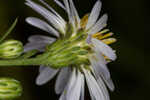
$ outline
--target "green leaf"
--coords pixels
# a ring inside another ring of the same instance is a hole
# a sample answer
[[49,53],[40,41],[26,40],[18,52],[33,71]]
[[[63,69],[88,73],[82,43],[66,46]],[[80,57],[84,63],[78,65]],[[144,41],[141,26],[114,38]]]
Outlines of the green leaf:
[[1,37],[0,38],[0,42],[1,42],[9,35],[16,25],[18,21],[17,17],[16,20],[14,22],[5,34]]

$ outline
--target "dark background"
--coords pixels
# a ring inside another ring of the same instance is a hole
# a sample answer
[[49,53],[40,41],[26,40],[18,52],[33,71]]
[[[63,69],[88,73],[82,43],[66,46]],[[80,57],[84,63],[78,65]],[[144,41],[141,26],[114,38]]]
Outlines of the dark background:
[[[150,85],[150,72],[149,59],[150,55],[149,51],[150,21],[149,22],[150,14],[149,5],[150,3],[145,0],[102,0],[103,3],[102,14],[108,13],[109,17],[108,26],[115,34],[114,36],[118,41],[111,46],[117,50],[118,59],[114,62],[113,62],[108,65],[113,79],[116,86],[116,90],[112,93],[110,93],[111,97],[111,100],[146,100],[150,99],[149,95]],[[27,37],[33,34],[46,34],[45,32],[41,31],[36,28],[34,28],[26,23],[24,19],[29,16],[35,16],[39,17],[39,15],[26,6],[24,4],[25,0],[0,0],[0,35],[5,32],[15,19],[17,17],[20,19],[15,29],[12,33],[8,38],[13,38],[18,39],[25,43],[27,41]],[[49,97],[49,100],[58,100],[58,96],[54,93],[54,85],[55,79],[45,85],[41,86],[35,86],[35,79],[38,74],[38,67],[34,66],[35,67],[15,67],[11,66],[13,67],[8,67],[0,68],[0,77],[12,77],[22,82],[24,90],[23,96],[17,100],[45,100]],[[82,18],[82,16],[90,11],[94,4],[95,0],[74,0],[80,14]],[[47,0],[49,4],[51,4],[56,10],[57,8],[51,0]],[[85,100],[90,100],[88,94]],[[59,10],[60,13],[64,15],[62,11]]]

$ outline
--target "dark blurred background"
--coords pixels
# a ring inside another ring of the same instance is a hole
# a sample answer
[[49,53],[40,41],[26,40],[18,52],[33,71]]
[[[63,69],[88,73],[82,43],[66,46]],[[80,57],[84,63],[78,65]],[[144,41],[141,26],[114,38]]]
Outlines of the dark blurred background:
[[[111,100],[150,100],[149,94],[150,86],[150,64],[148,63],[150,59],[149,47],[150,25],[150,15],[149,2],[145,0],[102,0],[103,3],[102,14],[108,13],[109,17],[108,26],[115,34],[114,37],[118,40],[116,44],[112,44],[112,47],[117,50],[118,59],[114,62],[113,62],[108,65],[113,79],[116,86],[116,90],[110,94],[111,96]],[[26,6],[24,4],[25,0],[0,0],[0,35],[2,35],[9,27],[12,24],[16,17],[18,17],[19,21],[15,29],[12,33],[8,38],[14,38],[22,41],[25,43],[27,40],[28,36],[35,34],[46,34],[46,33],[35,28],[29,25],[25,22],[25,18],[29,16],[35,16],[40,17],[39,15]],[[54,93],[54,85],[55,79],[45,85],[41,86],[35,85],[35,79],[38,74],[38,67],[34,66],[35,67],[15,67],[11,66],[13,67],[0,68],[0,77],[12,77],[22,82],[24,90],[22,97],[16,100],[45,100],[49,97],[49,100],[58,100],[58,96]],[[89,12],[93,6],[96,0],[74,0],[81,17],[85,14]],[[58,9],[56,5],[54,4],[53,0],[47,0],[48,3],[52,5],[56,9]],[[90,100],[88,94],[85,100]],[[58,11],[63,15],[63,11]]]

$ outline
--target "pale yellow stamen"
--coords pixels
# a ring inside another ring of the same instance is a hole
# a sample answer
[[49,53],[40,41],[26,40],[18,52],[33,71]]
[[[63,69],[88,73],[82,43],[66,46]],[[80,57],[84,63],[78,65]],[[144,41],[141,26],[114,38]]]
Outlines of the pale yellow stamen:
[[111,30],[107,29],[105,29],[101,31],[98,33],[104,34],[102,33],[106,33]]
[[100,32],[97,33],[92,36],[95,38],[99,38],[97,39],[101,40],[108,37],[112,36],[114,34],[111,32],[104,35]]
[[104,42],[106,44],[111,44],[117,41],[115,38],[107,38],[109,39],[105,39],[101,41]]
[[108,33],[104,35],[101,37],[99,37],[99,39],[103,39],[111,36],[114,34],[111,32],[109,33]]
[[98,38],[96,37],[102,36],[101,32],[99,32],[92,35],[93,38]]

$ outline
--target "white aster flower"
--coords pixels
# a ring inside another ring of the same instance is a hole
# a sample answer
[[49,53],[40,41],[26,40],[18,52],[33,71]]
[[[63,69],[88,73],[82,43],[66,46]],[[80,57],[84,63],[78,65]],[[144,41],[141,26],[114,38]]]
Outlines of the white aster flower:
[[[63,3],[57,0],[54,0],[59,6],[67,12],[69,21],[65,21],[55,10],[42,0],[39,1],[46,7],[42,7],[42,6],[30,0],[26,0],[26,4],[34,10],[45,18],[47,22],[44,21],[38,18],[32,17],[27,18],[26,21],[30,24],[51,34],[58,38],[53,38],[49,36],[36,35],[29,37],[28,42],[25,46],[24,52],[31,50],[36,49],[43,52],[49,48],[51,52],[55,52],[50,60],[53,61],[51,65],[47,66],[41,65],[39,70],[39,74],[36,81],[36,84],[41,85],[45,84],[49,81],[57,74],[58,74],[55,86],[55,90],[57,94],[61,94],[60,100],[84,100],[84,94],[85,78],[88,87],[90,95],[92,100],[109,100],[109,95],[107,89],[105,85],[106,84],[110,90],[114,91],[114,86],[112,81],[110,75],[109,71],[106,65],[109,61],[113,61],[116,59],[116,55],[113,49],[107,45],[112,43],[116,41],[114,38],[110,38],[106,39],[107,37],[112,36],[111,32],[108,33],[109,29],[104,29],[107,24],[107,14],[105,14],[99,18],[101,8],[101,4],[100,0],[97,1],[92,10],[91,13],[86,15],[81,19],[80,18],[72,0],[63,0]],[[54,51],[60,47],[58,54]],[[69,47],[69,50],[76,50],[74,51],[67,51]],[[75,57],[75,59],[70,59],[71,57]],[[47,45],[51,45],[47,48],[46,47]],[[55,66],[55,69],[50,67]]]

